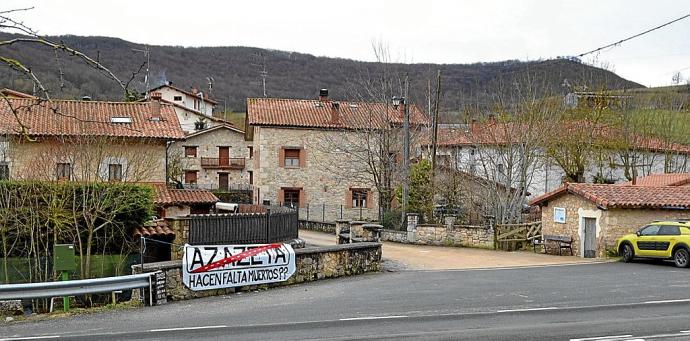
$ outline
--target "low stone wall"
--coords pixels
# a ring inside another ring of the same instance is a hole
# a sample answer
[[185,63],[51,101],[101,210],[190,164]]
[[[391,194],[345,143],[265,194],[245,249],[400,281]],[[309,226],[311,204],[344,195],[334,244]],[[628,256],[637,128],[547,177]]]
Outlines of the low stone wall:
[[[162,271],[165,275],[165,289],[167,299],[175,301],[194,298],[228,294],[240,291],[281,286],[330,278],[354,275],[381,270],[381,243],[357,243],[323,247],[295,249],[296,263],[296,272],[290,279],[284,282],[258,286],[250,286],[224,289],[200,291],[192,291],[182,284],[182,260],[144,264],[144,272],[151,272]],[[132,265],[133,273],[141,273],[141,265]]]
[[493,232],[490,228],[482,226],[454,225],[445,226],[433,225],[421,225],[416,228],[415,244],[434,245],[459,246],[480,247],[493,247]]
[[303,220],[299,220],[299,228],[302,229],[315,231],[328,233],[335,234],[336,228],[336,223],[324,222],[318,222]]
[[387,230],[383,230],[381,234],[381,241],[387,241],[423,245],[454,246],[493,248],[494,242],[493,230],[488,226],[458,225],[454,224],[454,219],[447,219],[445,225],[417,224],[418,220],[415,215],[409,215],[408,221],[407,231]]

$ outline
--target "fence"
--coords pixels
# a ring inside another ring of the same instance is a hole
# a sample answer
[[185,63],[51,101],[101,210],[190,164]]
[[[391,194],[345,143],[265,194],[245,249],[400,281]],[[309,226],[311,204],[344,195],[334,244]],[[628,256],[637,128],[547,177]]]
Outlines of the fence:
[[309,203],[298,206],[296,205],[285,203],[279,203],[279,205],[295,209],[298,213],[298,218],[301,220],[319,222],[334,222],[337,220],[355,220],[378,221],[379,217],[379,208],[353,207],[348,207],[344,205],[338,205],[323,203]]
[[188,243],[198,245],[245,244],[271,243],[298,238],[298,212],[287,207],[268,207],[266,213],[244,213],[213,215],[193,215],[188,218],[189,226]]
[[508,251],[512,251],[523,247],[537,237],[541,236],[542,225],[541,221],[535,221],[535,222],[516,224],[499,224],[495,226],[494,232],[495,248]]

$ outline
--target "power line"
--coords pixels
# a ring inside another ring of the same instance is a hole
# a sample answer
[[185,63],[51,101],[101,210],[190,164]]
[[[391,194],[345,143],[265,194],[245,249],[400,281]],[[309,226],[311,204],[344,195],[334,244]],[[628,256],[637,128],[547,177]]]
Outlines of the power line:
[[587,55],[598,52],[605,49],[619,45],[624,42],[628,41],[646,34],[664,27],[672,24],[679,21],[690,17],[690,14],[686,14],[686,15],[663,24],[645,31],[632,36],[621,40],[593,50],[577,55],[576,57],[580,58]]

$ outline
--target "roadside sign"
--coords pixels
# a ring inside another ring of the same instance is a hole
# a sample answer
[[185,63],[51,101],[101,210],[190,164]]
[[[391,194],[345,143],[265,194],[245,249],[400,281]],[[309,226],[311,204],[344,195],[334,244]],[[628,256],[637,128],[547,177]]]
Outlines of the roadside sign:
[[279,282],[289,279],[295,273],[295,252],[289,244],[261,244],[239,245],[190,245],[186,244],[182,263],[183,271],[183,284],[194,291],[226,288],[251,285]]

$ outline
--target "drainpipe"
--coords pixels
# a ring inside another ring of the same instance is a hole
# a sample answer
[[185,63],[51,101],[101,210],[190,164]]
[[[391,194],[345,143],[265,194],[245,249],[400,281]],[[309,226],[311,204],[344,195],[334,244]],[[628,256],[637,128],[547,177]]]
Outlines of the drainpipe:
[[167,187],[168,181],[168,166],[169,158],[168,153],[169,149],[172,144],[173,143],[169,140],[166,140],[165,155],[165,173],[164,178],[165,178],[164,182],[166,185]]

